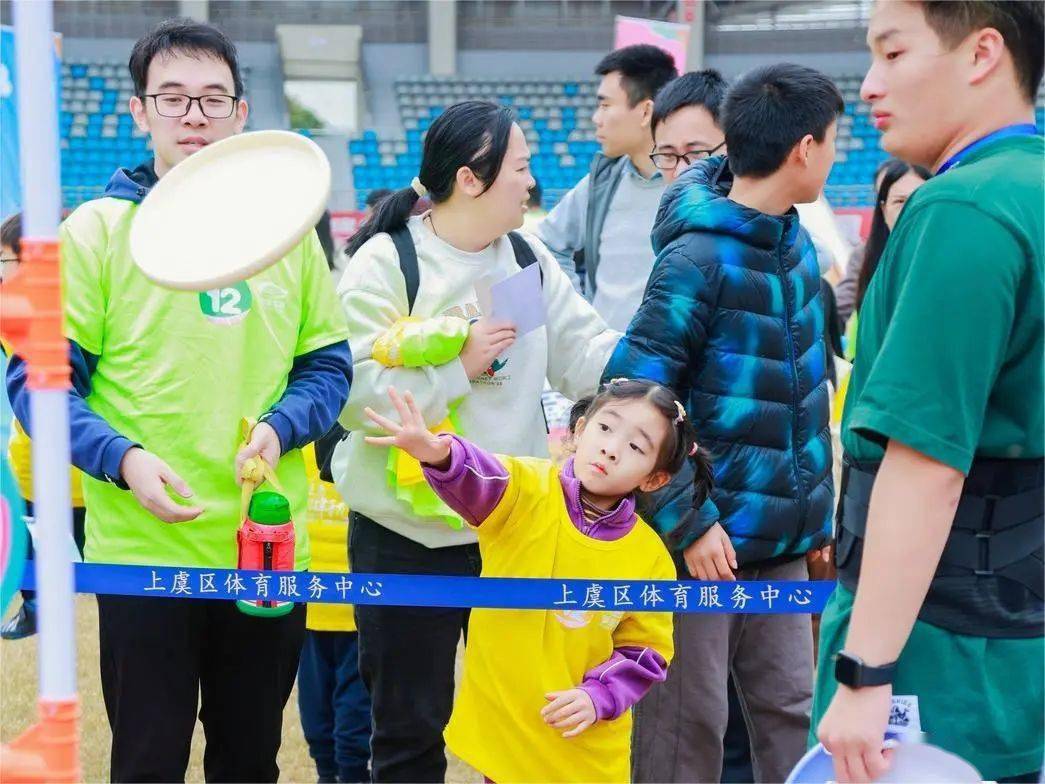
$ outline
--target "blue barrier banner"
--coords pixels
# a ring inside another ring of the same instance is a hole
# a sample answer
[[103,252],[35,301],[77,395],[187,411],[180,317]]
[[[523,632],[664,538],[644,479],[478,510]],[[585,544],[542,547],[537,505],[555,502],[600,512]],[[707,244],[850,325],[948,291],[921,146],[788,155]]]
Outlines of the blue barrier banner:
[[[588,611],[781,614],[822,612],[835,585],[833,581],[763,581],[729,582],[507,578],[350,573],[288,572],[75,563],[76,592],[192,599],[283,601],[429,607],[535,609],[568,612]],[[35,589],[35,573],[30,569],[23,580],[23,588]]]

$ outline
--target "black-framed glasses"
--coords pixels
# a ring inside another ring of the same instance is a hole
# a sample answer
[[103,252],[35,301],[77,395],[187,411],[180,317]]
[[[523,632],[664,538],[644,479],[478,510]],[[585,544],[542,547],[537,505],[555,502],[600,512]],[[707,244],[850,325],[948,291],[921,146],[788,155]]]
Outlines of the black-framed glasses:
[[20,263],[20,259],[17,255],[9,257],[0,257],[0,281],[8,274],[17,269]]
[[157,113],[161,116],[171,118],[180,118],[186,116],[189,112],[193,103],[197,103],[203,115],[210,119],[226,119],[232,116],[239,99],[235,96],[220,94],[212,94],[200,96],[193,96],[177,93],[158,93],[154,94],[146,94],[144,98],[153,98]]
[[678,166],[680,161],[684,162],[687,166],[697,161],[704,160],[712,155],[725,145],[725,140],[713,148],[702,150],[692,150],[681,154],[665,152],[661,153],[653,153],[649,156],[656,168],[668,171],[674,170]]

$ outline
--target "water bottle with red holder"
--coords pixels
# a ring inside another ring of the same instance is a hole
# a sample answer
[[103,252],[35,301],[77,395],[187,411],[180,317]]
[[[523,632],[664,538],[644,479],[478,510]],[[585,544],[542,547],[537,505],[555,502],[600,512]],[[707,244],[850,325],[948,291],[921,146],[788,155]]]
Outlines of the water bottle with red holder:
[[[295,533],[288,500],[280,493],[268,491],[256,492],[251,498],[247,514],[238,531],[238,569],[245,570],[293,571],[295,566]],[[294,606],[294,602],[260,600],[237,600],[236,604],[243,613],[255,616],[281,616],[291,612]],[[274,592],[275,585],[268,588]]]

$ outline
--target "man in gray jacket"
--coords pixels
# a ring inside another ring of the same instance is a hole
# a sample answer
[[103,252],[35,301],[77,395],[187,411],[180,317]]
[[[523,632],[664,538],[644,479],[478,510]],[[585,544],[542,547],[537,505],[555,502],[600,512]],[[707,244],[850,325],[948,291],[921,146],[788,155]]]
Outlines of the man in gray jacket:
[[[633,45],[612,52],[601,61],[594,72],[602,77],[597,96],[598,105],[592,118],[603,153],[594,157],[590,172],[560,202],[536,229],[539,237],[554,254],[576,288],[588,298],[611,328],[621,331],[625,330],[639,305],[654,259],[649,236],[666,182],[649,157],[653,148],[651,129],[654,95],[678,74],[670,54],[652,45]],[[577,254],[583,255],[583,265],[574,261]]]

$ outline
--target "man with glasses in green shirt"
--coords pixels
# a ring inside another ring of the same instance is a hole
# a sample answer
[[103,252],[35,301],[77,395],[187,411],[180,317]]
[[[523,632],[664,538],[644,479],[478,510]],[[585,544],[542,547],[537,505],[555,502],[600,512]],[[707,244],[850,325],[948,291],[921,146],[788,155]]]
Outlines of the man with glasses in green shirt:
[[914,699],[927,740],[969,760],[987,780],[1039,781],[1043,750],[1043,470],[1045,411],[1042,278],[1045,254],[1045,146],[1034,126],[1034,98],[1043,73],[1043,5],[1039,2],[890,2],[877,3],[867,32],[873,60],[861,90],[886,150],[900,159],[932,169],[935,176],[913,195],[898,220],[861,310],[857,356],[846,403],[842,436],[846,462],[837,530],[838,587],[823,615],[813,725],[834,760],[838,781],[873,781],[890,765],[882,744],[894,694]]
[[[155,158],[114,174],[102,197],[79,206],[60,228],[65,335],[69,343],[73,387],[70,391],[71,458],[82,471],[87,517],[85,559],[97,563],[236,568],[240,505],[238,470],[243,460],[260,454],[278,475],[296,524],[295,568],[308,569],[307,482],[300,448],[328,431],[348,398],[352,367],[344,316],[330,280],[326,257],[314,231],[271,268],[233,285],[200,293],[168,290],[149,281],[131,260],[128,237],[139,205],[159,180],[199,149],[243,131],[248,113],[234,44],[212,25],[177,19],[160,23],[135,44],[128,66],[136,86],[129,108],[139,128],[149,133]],[[208,781],[277,781],[283,712],[294,682],[304,631],[304,604],[281,618],[249,617],[229,601],[101,595],[97,595],[102,692],[112,733],[111,774],[112,781],[183,781],[197,715],[205,731],[204,773]],[[14,413],[32,436],[24,361],[14,355],[6,375]],[[241,450],[241,419],[260,419]],[[197,226],[174,224],[170,234],[194,234]],[[206,238],[200,236],[197,253],[208,253]]]

